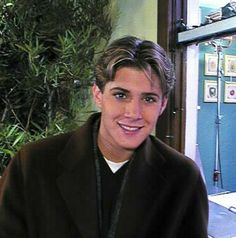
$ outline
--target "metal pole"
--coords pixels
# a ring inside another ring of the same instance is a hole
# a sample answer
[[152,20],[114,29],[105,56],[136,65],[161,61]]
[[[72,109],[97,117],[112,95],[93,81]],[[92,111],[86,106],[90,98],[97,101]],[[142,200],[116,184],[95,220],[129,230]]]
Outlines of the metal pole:
[[214,163],[213,180],[215,186],[219,186],[219,181],[221,185],[221,188],[223,188],[222,174],[221,167],[220,145],[220,130],[221,120],[223,116],[221,114],[221,82],[223,75],[223,69],[222,64],[223,58],[222,49],[225,48],[229,48],[232,43],[232,37],[226,37],[224,38],[218,39],[208,42],[211,45],[216,48],[215,49],[217,54],[217,110],[215,122],[216,127],[215,144],[215,159]]
[[220,131],[221,117],[222,119],[221,112],[221,87],[222,67],[222,47],[219,45],[215,45],[217,53],[217,98],[217,110],[215,123],[216,127],[215,149],[215,160],[213,177],[214,185],[218,187],[219,185],[219,179],[220,177],[221,185],[222,186],[221,174],[220,161]]

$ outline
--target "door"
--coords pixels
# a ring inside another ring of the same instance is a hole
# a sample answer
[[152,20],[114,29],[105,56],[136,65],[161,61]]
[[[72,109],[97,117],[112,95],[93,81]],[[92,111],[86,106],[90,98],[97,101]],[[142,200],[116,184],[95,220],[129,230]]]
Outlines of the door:
[[178,1],[172,0],[158,0],[158,21],[157,40],[160,45],[166,50],[175,66],[176,76],[176,84],[175,88],[170,96],[168,105],[166,110],[160,119],[157,125],[156,130],[156,134],[158,138],[159,138],[174,148],[181,152],[184,152],[185,119],[185,75],[185,64],[183,63],[185,60],[185,50],[177,47],[177,26],[181,19],[186,23],[187,7],[187,0]]

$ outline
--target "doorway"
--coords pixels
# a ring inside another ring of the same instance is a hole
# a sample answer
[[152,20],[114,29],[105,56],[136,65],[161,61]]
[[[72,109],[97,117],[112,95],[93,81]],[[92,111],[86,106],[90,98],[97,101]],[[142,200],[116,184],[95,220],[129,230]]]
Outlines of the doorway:
[[[232,138],[236,133],[236,129],[233,122],[236,120],[236,104],[225,101],[226,85],[234,85],[236,80],[234,73],[228,76],[225,67],[225,61],[231,58],[231,71],[234,71],[234,61],[236,53],[235,42],[235,36],[232,35],[228,38],[219,38],[199,43],[195,42],[187,47],[186,58],[186,116],[185,139],[185,154],[197,162],[202,170],[208,187],[215,185],[231,191],[236,191],[236,180],[234,175],[234,171],[236,167],[236,161],[234,157],[236,153]],[[190,16],[187,21],[189,26],[198,25],[202,24],[206,19],[205,17],[214,12],[216,13],[220,8],[230,2],[224,0],[220,1],[204,0],[195,1],[189,0],[188,5],[192,7],[188,9],[188,16]],[[220,103],[218,104],[215,97],[206,99],[207,95],[206,87],[215,88],[217,77],[216,73],[209,72],[207,62],[217,63],[214,58],[219,49],[215,44],[222,48],[221,55],[222,71],[222,75],[220,80],[221,84],[219,91],[220,95]],[[232,92],[234,95],[234,87]],[[214,59],[212,62],[212,56]]]

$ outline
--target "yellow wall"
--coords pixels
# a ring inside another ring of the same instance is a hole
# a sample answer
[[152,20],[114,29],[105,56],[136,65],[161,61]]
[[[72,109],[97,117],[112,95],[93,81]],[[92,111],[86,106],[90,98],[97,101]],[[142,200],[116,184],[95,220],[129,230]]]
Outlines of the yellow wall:
[[112,40],[121,37],[125,35],[132,35],[156,42],[157,42],[157,4],[158,0],[113,0],[112,5],[113,5],[112,10],[114,16],[115,14],[116,18],[116,25],[113,32],[112,36]]

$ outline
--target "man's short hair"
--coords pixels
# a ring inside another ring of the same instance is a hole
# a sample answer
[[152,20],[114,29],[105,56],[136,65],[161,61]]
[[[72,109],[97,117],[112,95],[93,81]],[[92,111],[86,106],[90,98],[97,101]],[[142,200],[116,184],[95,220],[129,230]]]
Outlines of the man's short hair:
[[164,50],[161,46],[151,41],[147,40],[142,40],[136,37],[132,36],[128,36],[121,38],[114,41],[110,44],[98,60],[95,69],[96,84],[102,92],[107,82],[113,81],[117,70],[123,67],[132,67],[140,69],[145,71],[151,69],[154,74],[156,74],[160,81],[161,88],[164,95],[168,95],[174,86],[175,80],[175,74],[173,65],[171,61]]

